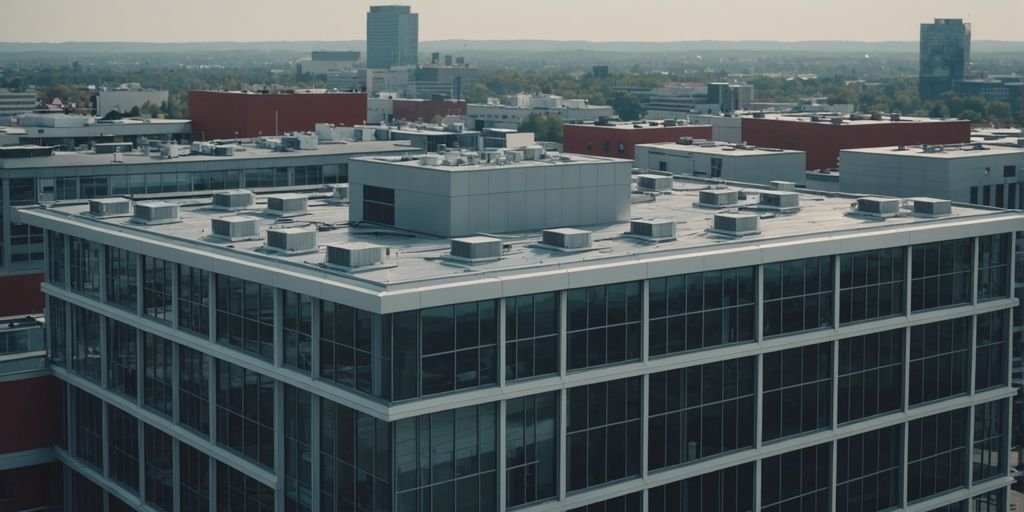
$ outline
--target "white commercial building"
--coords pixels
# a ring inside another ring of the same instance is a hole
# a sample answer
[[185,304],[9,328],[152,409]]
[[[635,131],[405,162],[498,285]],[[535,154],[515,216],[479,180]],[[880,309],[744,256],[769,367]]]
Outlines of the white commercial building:
[[191,121],[186,119],[167,119],[155,118],[147,119],[129,118],[113,120],[104,120],[91,116],[59,114],[25,114],[17,118],[18,125],[26,130],[20,142],[24,144],[54,145],[66,150],[70,150],[98,142],[130,142],[137,145],[142,143],[143,139],[154,140],[186,142],[190,140],[192,128]]
[[467,109],[467,118],[475,129],[492,128],[504,128],[515,129],[532,114],[553,115],[560,117],[565,122],[573,122],[596,121],[601,118],[608,118],[614,115],[614,110],[609,106],[588,104],[584,99],[567,99],[554,95],[534,95],[518,94],[508,96],[502,99],[491,98],[486,104],[468,104]]
[[165,90],[154,90],[144,89],[135,84],[123,84],[119,88],[111,90],[98,90],[95,97],[95,114],[102,117],[112,111],[116,111],[123,114],[130,112],[135,107],[141,108],[147,103],[154,106],[159,107],[168,101],[169,93]]
[[719,143],[685,138],[673,143],[637,144],[634,164],[637,168],[670,172],[675,175],[691,175],[697,177],[766,185],[773,181],[785,181],[800,185],[805,184],[805,154],[801,151],[754,147],[741,144]]
[[35,109],[37,102],[37,94],[34,90],[26,92],[14,92],[7,89],[0,88],[0,124],[7,124],[9,118],[30,112]]

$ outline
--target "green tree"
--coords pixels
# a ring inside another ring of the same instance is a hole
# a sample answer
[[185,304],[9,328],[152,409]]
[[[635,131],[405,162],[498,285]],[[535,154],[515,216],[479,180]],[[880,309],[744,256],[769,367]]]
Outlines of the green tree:
[[983,118],[982,114],[976,111],[967,109],[961,111],[957,117],[963,120],[968,120],[973,123],[982,122]]
[[552,116],[536,113],[532,113],[519,125],[519,132],[533,132],[537,140],[553,142],[563,142],[563,121],[559,116],[551,115]]
[[610,105],[621,119],[629,121],[642,118],[646,113],[641,103],[637,97],[632,94],[626,93],[617,93],[610,102]]

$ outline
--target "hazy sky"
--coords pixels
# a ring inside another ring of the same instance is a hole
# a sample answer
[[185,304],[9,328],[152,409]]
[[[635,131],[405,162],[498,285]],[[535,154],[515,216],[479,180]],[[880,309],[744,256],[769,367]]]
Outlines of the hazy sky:
[[[919,23],[938,17],[963,17],[973,23],[973,39],[1024,40],[1024,0],[546,0],[412,0],[404,2],[420,14],[420,40],[459,39],[544,39],[610,41],[750,40],[917,40]],[[380,2],[354,0],[101,0],[0,0],[0,41],[206,41],[347,40],[364,38],[367,6]]]

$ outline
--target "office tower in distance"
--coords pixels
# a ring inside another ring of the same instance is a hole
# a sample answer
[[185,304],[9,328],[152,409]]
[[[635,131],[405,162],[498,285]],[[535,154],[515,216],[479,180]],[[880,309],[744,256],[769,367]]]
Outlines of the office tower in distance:
[[952,91],[955,82],[965,80],[970,60],[971,27],[969,23],[964,23],[962,19],[936,19],[934,23],[922,23],[920,31],[920,55],[919,92],[922,100],[935,99],[944,92]]
[[412,13],[409,6],[388,5],[386,6],[371,6],[367,18],[367,43],[366,66],[370,69],[384,69],[400,66],[416,66],[418,62],[418,13]]

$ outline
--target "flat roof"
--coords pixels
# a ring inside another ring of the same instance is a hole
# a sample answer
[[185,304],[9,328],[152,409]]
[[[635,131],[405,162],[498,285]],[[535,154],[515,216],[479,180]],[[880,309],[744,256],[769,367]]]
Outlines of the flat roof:
[[[475,264],[455,264],[449,259],[450,239],[365,222],[349,224],[349,205],[334,203],[326,193],[309,194],[308,214],[283,220],[263,214],[268,196],[258,196],[250,210],[226,212],[210,209],[210,197],[179,200],[181,223],[140,226],[126,217],[97,219],[89,215],[87,203],[58,203],[45,207],[22,208],[20,215],[31,223],[109,242],[124,236],[124,243],[146,252],[143,241],[158,255],[177,251],[178,257],[189,261],[185,253],[223,263],[222,269],[249,268],[250,275],[257,276],[265,272],[305,275],[307,279],[336,282],[343,287],[355,287],[373,295],[389,290],[417,290],[426,285],[445,286],[455,282],[480,282],[482,278],[536,274],[576,267],[595,269],[643,261],[649,264],[691,254],[743,266],[760,261],[761,255],[735,259],[734,251],[765,251],[786,245],[799,246],[789,252],[795,255],[824,250],[812,243],[825,241],[836,244],[835,252],[865,250],[882,235],[905,234],[899,243],[914,243],[907,240],[931,241],[928,235],[910,237],[921,228],[947,226],[946,237],[966,236],[987,231],[979,226],[994,221],[992,232],[1015,231],[1024,223],[1024,213],[981,206],[954,204],[951,216],[925,217],[905,214],[883,220],[848,214],[857,196],[799,190],[800,208],[796,214],[760,211],[759,234],[737,238],[708,233],[715,212],[750,211],[736,208],[716,209],[697,206],[700,191],[720,187],[705,181],[675,178],[671,192],[654,196],[634,193],[630,219],[659,219],[676,221],[676,238],[656,241],[629,236],[630,222],[572,227],[592,231],[593,246],[591,250],[564,252],[542,246],[541,231],[481,235],[501,238],[506,249],[500,260]],[[256,219],[263,234],[270,227],[304,227],[317,230],[318,251],[302,254],[266,253],[263,240],[225,242],[210,238],[211,219],[242,215]],[[349,273],[324,267],[327,244],[369,243],[390,248],[384,264]],[[745,185],[732,188],[741,192],[740,206],[755,207],[766,188]]]
[[977,148],[977,144],[972,143],[968,144],[927,146],[936,149],[927,151],[926,146],[893,146],[852,149],[843,149],[841,153],[854,153],[883,155],[910,158],[954,159],[963,158],[975,158],[998,155],[1024,155],[1024,147],[1010,147],[998,145],[981,144],[982,148]]
[[751,145],[744,145],[694,140],[693,144],[688,145],[675,142],[651,143],[637,144],[636,148],[643,148],[656,149],[668,152],[681,152],[703,154],[710,154],[718,156],[733,157],[758,156],[786,154],[804,154],[804,151],[758,147]]
[[[922,117],[901,116],[898,121],[891,121],[889,114],[883,114],[882,120],[872,120],[868,114],[861,114],[859,119],[851,119],[849,114],[843,115],[823,113],[819,114],[811,113],[766,113],[762,116],[758,112],[756,118],[754,113],[745,113],[739,116],[743,119],[759,119],[808,123],[832,126],[831,118],[840,117],[843,121],[840,126],[849,126],[895,124],[936,123],[970,123],[969,121],[953,119],[941,119]],[[814,117],[818,117],[819,121],[813,121]]]
[[[549,152],[544,159],[536,160],[523,160],[516,162],[507,162],[502,164],[490,163],[482,161],[474,165],[462,164],[446,164],[443,159],[445,155],[432,153],[428,155],[442,158],[441,163],[434,165],[421,164],[419,158],[405,158],[398,156],[372,156],[358,157],[353,160],[381,163],[424,170],[433,170],[453,172],[480,171],[504,169],[529,168],[605,163],[614,163],[631,162],[631,160],[571,153],[559,153]],[[505,149],[504,152],[522,150],[523,148]],[[473,151],[469,153],[479,153]]]
[[[565,124],[566,127],[580,127],[602,129],[629,130],[653,130],[670,129],[694,127],[711,128],[711,124],[693,124],[682,122],[672,125],[664,125],[662,121],[637,121],[635,122],[616,122],[607,124],[599,125],[592,122],[570,123]],[[652,127],[651,122],[659,123]]]
[[233,156],[217,156],[192,153],[192,154],[171,159],[160,159],[138,151],[120,154],[120,162],[113,162],[113,153],[99,154],[92,151],[82,152],[57,152],[53,156],[18,158],[0,158],[0,169],[19,169],[86,166],[127,166],[170,162],[180,164],[199,162],[220,162],[245,160],[307,157],[338,155],[355,155],[363,153],[413,151],[418,153],[422,150],[410,145],[409,141],[366,141],[322,144],[316,148],[281,152],[266,148],[259,148],[254,145],[243,144],[244,151],[235,150]]

